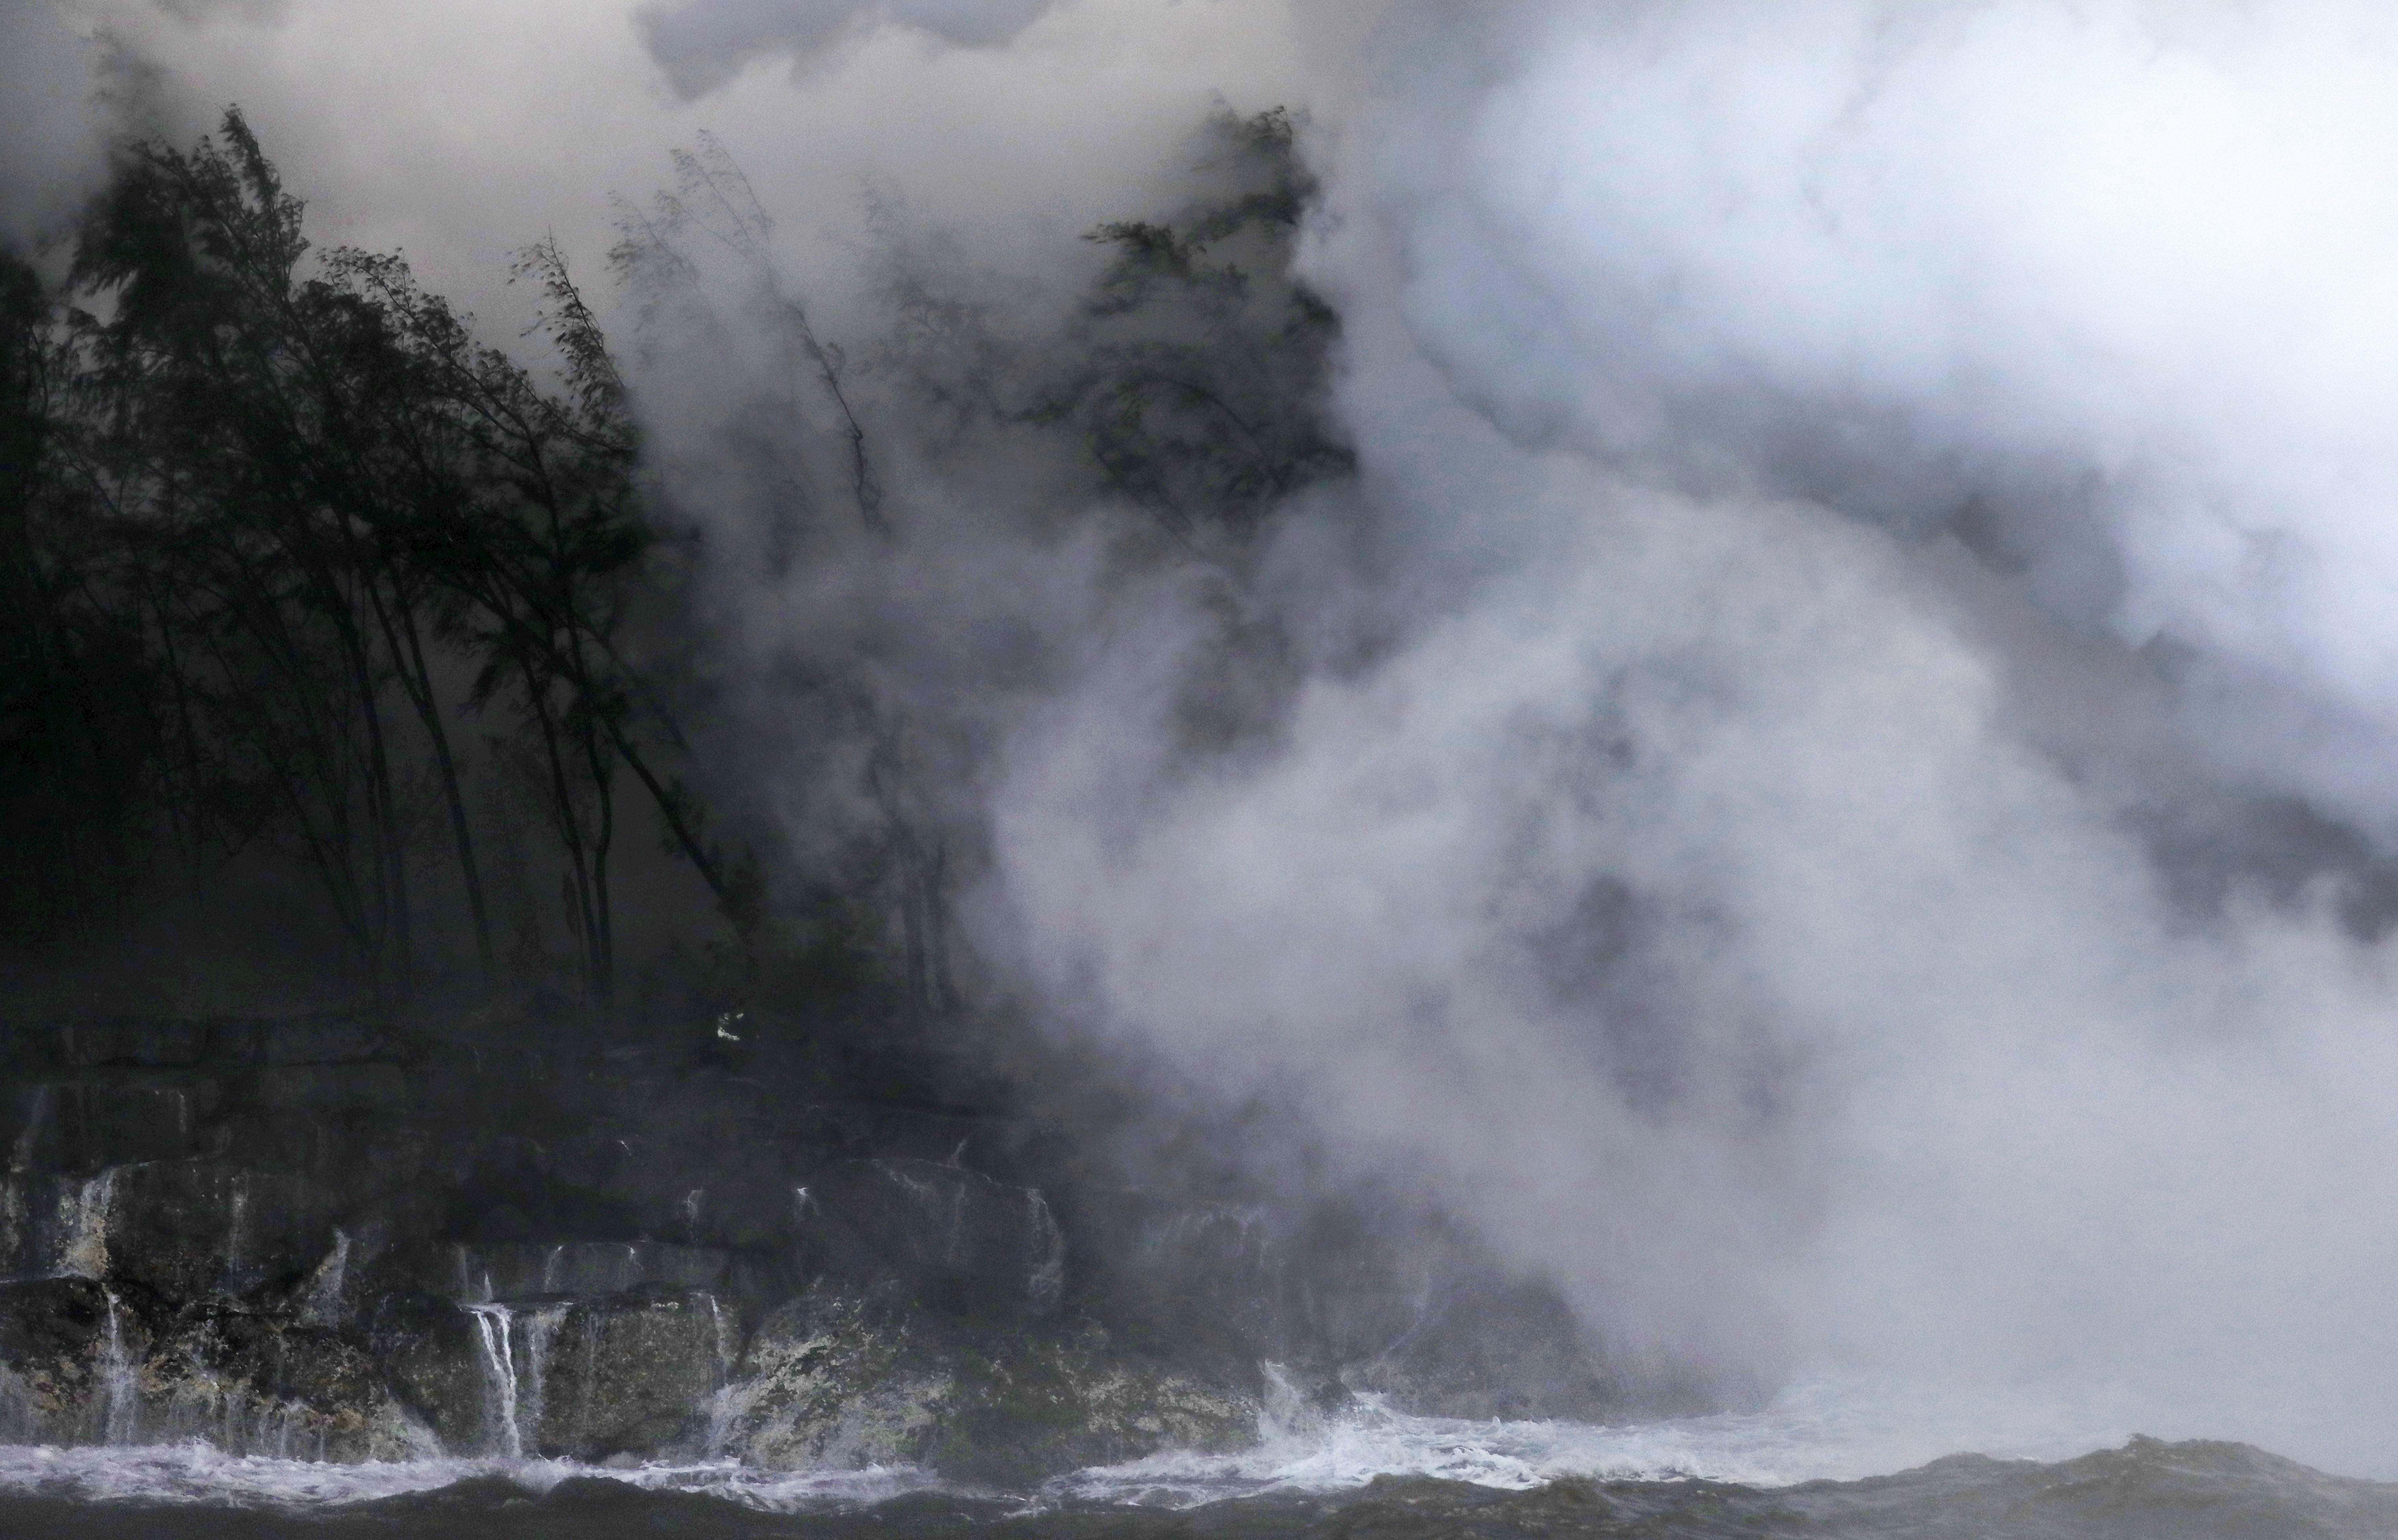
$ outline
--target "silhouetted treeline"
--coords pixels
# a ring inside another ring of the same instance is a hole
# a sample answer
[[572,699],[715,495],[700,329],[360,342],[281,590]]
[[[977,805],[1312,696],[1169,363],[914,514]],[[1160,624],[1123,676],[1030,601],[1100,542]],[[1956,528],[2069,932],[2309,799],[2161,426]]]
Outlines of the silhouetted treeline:
[[[263,858],[303,872],[375,998],[404,1003],[432,968],[424,917],[458,914],[486,988],[542,951],[537,927],[494,896],[495,850],[537,825],[582,996],[604,1010],[618,989],[619,864],[626,839],[656,831],[703,880],[758,977],[771,888],[751,850],[720,846],[687,780],[694,750],[665,702],[706,708],[706,694],[647,676],[636,659],[677,653],[674,606],[655,604],[664,529],[694,528],[652,484],[616,356],[553,241],[520,251],[513,276],[540,294],[541,368],[488,345],[396,255],[309,250],[303,211],[238,112],[194,147],[130,146],[84,223],[62,285],[0,252],[0,839],[8,850],[0,930],[36,949],[108,923],[126,896],[171,879],[204,893],[232,862]],[[1283,272],[1306,195],[1286,118],[1221,121],[1233,192],[1173,224],[1127,221],[1092,233],[1115,253],[1072,329],[1013,360],[1006,390],[950,404],[993,431],[1064,435],[1096,481],[1216,558],[1255,531],[1274,500],[1348,463],[1318,411],[1335,317]],[[650,316],[700,283],[683,248],[701,236],[750,269],[775,341],[830,409],[849,518],[887,541],[896,519],[840,350],[821,341],[765,255],[766,219],[731,160],[707,142],[654,219],[628,216],[615,267]],[[836,950],[892,954],[888,972],[921,1004],[943,998],[950,857],[941,834],[894,810],[879,838],[890,936],[834,923]],[[958,382],[965,348],[916,365],[934,395]],[[873,797],[898,808],[892,756],[867,756]]]
[[[32,879],[7,897],[17,925],[34,932],[86,916],[140,876],[153,846],[195,882],[253,845],[275,846],[307,870],[382,1000],[404,999],[419,972],[415,927],[428,880],[459,882],[485,974],[499,948],[455,743],[461,707],[483,722],[513,719],[498,752],[527,760],[568,873],[563,900],[588,993],[604,1002],[614,984],[611,868],[626,783],[638,782],[721,895],[734,897],[653,742],[672,739],[617,645],[628,588],[653,537],[640,510],[636,435],[609,349],[554,244],[523,252],[519,274],[542,290],[544,328],[563,363],[555,387],[474,337],[443,301],[418,288],[401,259],[343,248],[306,267],[302,211],[238,113],[188,153],[134,146],[84,226],[65,294],[49,298],[20,262],[7,267],[7,814]],[[418,824],[438,821],[452,870],[428,877]]]

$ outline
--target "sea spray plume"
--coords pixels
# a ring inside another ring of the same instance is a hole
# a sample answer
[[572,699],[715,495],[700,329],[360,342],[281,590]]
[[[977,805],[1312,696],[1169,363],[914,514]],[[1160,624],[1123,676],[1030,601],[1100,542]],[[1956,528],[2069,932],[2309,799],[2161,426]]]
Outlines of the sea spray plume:
[[[1167,704],[1164,762],[1194,771],[1270,750],[1302,668],[1354,654],[1339,587],[1316,584],[1358,529],[1345,449],[1326,411],[1336,320],[1287,271],[1309,189],[1288,114],[1217,115],[1194,135],[1175,203],[1064,248],[1072,287],[1029,284],[978,263],[961,234],[925,230],[898,207],[877,207],[879,347],[790,325],[796,293],[736,167],[710,146],[686,158],[670,199],[628,216],[621,260],[641,323],[640,382],[669,506],[702,533],[695,589],[717,694],[702,757],[761,794],[748,814],[770,832],[775,930],[801,954],[845,923],[904,964],[914,1019],[873,1023],[882,1043],[917,1032],[1013,1062],[1012,1108],[1064,1119],[1076,1132],[1058,1175],[1081,1191],[1142,1185],[1155,1201],[1287,1199],[1273,1244],[1313,1266],[1399,1252],[1387,1277],[1479,1260],[1444,1237],[1405,1184],[1341,1210],[1362,1237],[1322,1226],[1303,1115],[1291,1102],[1181,1091],[1192,1077],[1147,1053],[1016,1029],[1053,1012],[1028,986],[989,884],[988,782],[1016,725],[1124,658],[1139,660]],[[859,441],[885,494],[869,519],[848,488]],[[1541,1366],[1557,1406],[1583,1391],[1579,1362]],[[1404,1322],[1350,1344],[1367,1358],[1401,1336]],[[754,998],[781,992],[778,965],[747,982]],[[1176,1331],[1179,1351],[1218,1329]],[[1243,1319],[1263,1341],[1286,1326]],[[1375,1174],[1344,1168],[1338,1189]]]
[[654,428],[665,511],[695,532],[702,555],[688,602],[729,620],[694,624],[704,643],[684,688],[720,725],[717,785],[749,840],[773,854],[779,907],[827,931],[859,908],[893,922],[919,1011],[936,1010],[946,995],[934,884],[947,847],[936,817],[906,804],[899,768],[911,754],[905,729],[878,711],[868,635],[900,620],[874,594],[899,535],[883,508],[884,451],[860,414],[859,384],[840,345],[825,338],[775,264],[773,226],[738,166],[710,139],[676,155],[677,186],[647,210],[626,208],[614,260],[636,313],[642,399]]
[[1906,529],[1953,529],[2068,620],[2156,649],[2179,679],[2182,716],[2193,739],[2235,780],[2301,797],[2384,840],[2394,833],[2383,769],[2398,738],[2387,591],[2393,568],[2383,422],[2398,392],[2398,314],[2378,276],[2398,217],[2384,170],[2398,141],[2390,87],[2398,30],[2372,6],[1860,4],[1822,7],[1525,4],[1451,28],[1382,130],[1370,176],[1408,251],[1408,308],[1433,355],[1514,434],[1578,446],[1685,486],[1798,493]]
[[[2022,746],[2004,652],[1933,558],[1804,502],[1681,502],[1629,492],[1573,456],[1516,453],[1453,408],[1411,410],[1422,367],[1397,346],[1382,234],[1410,211],[1337,161],[1312,276],[1342,303],[1363,490],[1318,491],[1268,521],[1252,591],[1292,635],[1304,688],[1274,691],[1271,727],[1232,756],[1197,752],[1171,705],[1220,640],[1216,584],[1124,533],[1152,522],[1075,481],[1073,458],[994,431],[925,446],[885,433],[901,559],[818,562],[869,537],[832,496],[771,587],[731,556],[725,592],[763,679],[821,689],[815,645],[919,709],[954,696],[970,765],[963,821],[999,775],[1000,884],[1041,982],[1093,1023],[1143,1032],[1192,1079],[1238,1090],[1268,1077],[1321,1108],[1351,1166],[1407,1169],[1488,1225],[1522,1264],[1555,1273],[1618,1339],[1771,1366],[1828,1349],[1961,1373],[2125,1373],[2178,1394],[2207,1432],[2243,1418],[2284,1446],[2385,1450],[2388,1337],[2380,1332],[2387,1066],[2377,1055],[2379,960],[2303,910],[2189,930],[2156,900],[2145,852],[2081,779]],[[738,435],[667,436],[721,421],[829,447],[837,494],[840,434],[714,411],[746,391],[745,353],[692,351],[645,400],[676,475],[724,445],[718,540],[731,546],[783,495]],[[1315,643],[1325,610],[1388,621],[1371,648]],[[1330,530],[1342,517],[1377,523],[1379,565],[1352,564]],[[2275,1405],[2311,1395],[2346,1430],[2283,1428]],[[1531,305],[1505,263],[1474,274],[1485,303]],[[1734,442],[1692,484],[1745,483]],[[852,787],[795,757],[780,786]],[[794,826],[842,827],[787,793]]]
[[1233,184],[1226,194],[1189,210],[1179,223],[1111,221],[1085,237],[1114,248],[1089,302],[1067,368],[1044,392],[1034,421],[1068,425],[1114,492],[1148,510],[1203,555],[1224,539],[1250,536],[1264,514],[1308,485],[1346,473],[1353,462],[1323,417],[1327,361],[1339,319],[1327,304],[1289,274],[1291,239],[1316,189],[1296,154],[1293,120],[1277,108],[1244,120],[1225,112],[1209,127],[1214,154],[1203,167]]
[[922,232],[887,205],[875,213],[882,275],[869,313],[887,340],[845,350],[791,286],[748,178],[713,141],[677,157],[677,188],[648,208],[627,208],[617,259],[638,322],[640,382],[668,506],[705,539],[697,580],[710,621],[724,754],[766,797],[748,816],[775,829],[787,900],[874,893],[924,1006],[944,1002],[949,903],[977,879],[986,838],[978,784],[1005,725],[1078,670],[1086,614],[1155,584],[1202,593],[1221,644],[1196,655],[1183,695],[1187,730],[1207,740],[1237,737],[1291,676],[1277,622],[1239,597],[1250,542],[1284,498],[1346,468],[1323,415],[1333,318],[1286,274],[1306,189],[1285,114],[1239,118],[1220,111],[1193,136],[1180,208],[1168,218],[1108,225],[1071,259],[1088,294],[1015,283],[960,257],[955,238]]
[[[1975,1380],[2123,1375],[2165,1404],[2152,1413],[2368,1457],[2390,1353],[2374,1293],[2390,1248],[2345,1227],[2386,1200],[2389,1047],[2376,1028],[2378,965],[2323,929],[2255,918],[2228,938],[2176,933],[2138,849],[2007,731],[1990,668],[1898,554],[1808,509],[1697,505],[1624,495],[1563,467],[1545,518],[1563,531],[1552,559],[1354,684],[1318,678],[1301,695],[1279,761],[1162,783],[1129,724],[1151,691],[1138,677],[1091,690],[1019,746],[1001,804],[1000,863],[1056,999],[1159,1045],[1192,1077],[1297,1096],[1346,1162],[1414,1171],[1522,1266],[1552,1276],[1619,1351],[1764,1375],[1833,1359]],[[2357,1174],[2373,1195],[2297,1201],[2328,1168]],[[2339,1409],[2310,1426],[2297,1413],[2310,1396]]]
[[[1118,615],[1080,689],[1015,736],[998,801],[998,871],[1030,968],[1079,1020],[1135,1036],[1219,1087],[1277,1086],[1311,1106],[1348,1161],[1413,1170],[1621,1345],[1758,1373],[1862,1364],[1975,1386],[2118,1385],[2156,1427],[2231,1429],[2357,1468],[2385,1469],[2395,1343],[2378,1302],[2392,1145],[2386,950],[2352,942],[2320,886],[2282,884],[2270,910],[2229,861],[2210,916],[2177,907],[2128,808],[2234,806],[2218,767],[2249,738],[2198,711],[2216,770],[2131,718],[2208,701],[2126,646],[2163,634],[2253,715],[2374,703],[2332,668],[2358,639],[2324,609],[2275,611],[2241,567],[2160,561],[2159,518],[2204,476],[2217,506],[2283,518],[2283,540],[2366,537],[2312,495],[2342,467],[2369,490],[2364,422],[2382,349],[2350,354],[2260,225],[2204,247],[2211,182],[2139,187],[2201,128],[2255,120],[2249,87],[2323,65],[2328,91],[2291,113],[2341,166],[2340,114],[2376,114],[2379,53],[2332,49],[2326,7],[2275,23],[2246,10],[1954,7],[1908,11],[1630,6],[1415,19],[1431,40],[1327,145],[1327,204],[1307,267],[1356,341],[1342,395],[1385,558],[1369,586],[1431,599],[1381,652],[1344,670],[1312,669],[1273,753],[1192,770],[1163,709],[1180,649],[1204,645],[1187,613]],[[2218,130],[2236,192],[2272,185],[2325,228],[2295,262],[2363,275],[2377,212],[2341,212],[2283,127],[2252,143]],[[2214,114],[2135,137],[2106,105],[2127,80],[2152,108],[2194,100]],[[1519,445],[1511,449],[1428,390],[1408,335]],[[2040,662],[2068,662],[2093,716],[2068,734]],[[1997,571],[1917,540],[1960,516]],[[2272,350],[2290,338],[2363,395],[2351,405]],[[2361,820],[2316,774],[2297,760],[2282,780]],[[1314,595],[1359,577],[1319,566]]]

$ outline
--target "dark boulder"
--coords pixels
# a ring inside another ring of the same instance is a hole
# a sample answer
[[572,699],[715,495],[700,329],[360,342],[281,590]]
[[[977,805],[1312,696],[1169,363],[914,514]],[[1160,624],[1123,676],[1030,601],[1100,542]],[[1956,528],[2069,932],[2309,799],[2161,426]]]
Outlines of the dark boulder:
[[1024,1150],[1034,1139],[1034,1126],[1026,1120],[993,1115],[857,1102],[807,1104],[784,1114],[785,1124],[799,1140],[827,1152],[827,1158],[906,1158],[946,1164],[970,1161],[976,1169],[1005,1178],[1018,1166]]
[[1305,1359],[1322,1356],[1306,1319],[1305,1296],[1293,1279],[1294,1250],[1279,1215],[1260,1205],[1171,1200],[1138,1192],[1084,1193],[1071,1215],[1078,1246],[1088,1249],[1091,1291],[1121,1333],[1143,1348],[1206,1363]]
[[1424,1299],[1410,1329],[1399,1333],[1381,1354],[1345,1367],[1341,1378],[1354,1390],[1381,1393],[1395,1406],[1419,1414],[1472,1418],[1605,1418],[1621,1413],[1630,1397],[1589,1346],[1571,1312],[1550,1288],[1492,1272],[1442,1279],[1437,1292]]
[[79,1068],[104,1066],[187,1067],[198,1065],[209,1054],[213,1024],[198,1020],[118,1019],[64,1024],[55,1029],[58,1059],[64,1065]]
[[412,1039],[370,1018],[345,1013],[279,1018],[121,1019],[76,1023],[47,1029],[57,1063],[72,1067],[187,1068],[202,1065],[290,1065],[335,1064],[414,1057],[423,1051]]
[[409,1111],[423,1099],[419,1077],[397,1064],[370,1063],[277,1065],[256,1070],[249,1078],[247,1088],[250,1101],[261,1109],[298,1111],[318,1115],[360,1112],[389,1116]]
[[210,1081],[174,1086],[48,1081],[14,1087],[0,1094],[0,1146],[9,1172],[88,1173],[111,1165],[186,1157],[195,1152],[198,1120],[213,1110],[222,1088]]

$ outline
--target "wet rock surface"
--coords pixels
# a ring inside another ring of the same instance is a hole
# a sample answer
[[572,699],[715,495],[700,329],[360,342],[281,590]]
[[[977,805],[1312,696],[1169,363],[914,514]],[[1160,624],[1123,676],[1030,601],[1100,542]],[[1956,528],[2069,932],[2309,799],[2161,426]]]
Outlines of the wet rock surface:
[[441,1280],[453,1286],[457,1298],[488,1300],[557,1294],[579,1295],[614,1293],[643,1286],[720,1292],[734,1286],[741,1258],[730,1248],[694,1247],[651,1241],[572,1241],[548,1243],[502,1242],[457,1245],[450,1250],[454,1276]]
[[395,1395],[427,1426],[445,1450],[455,1452],[496,1451],[506,1447],[505,1412],[488,1371],[483,1326],[470,1310],[446,1298],[411,1292],[396,1292],[379,1297],[363,1336]]
[[514,1316],[512,1350],[520,1365],[519,1441],[525,1452],[592,1461],[666,1449],[704,1450],[707,1399],[722,1386],[736,1346],[737,1323],[709,1293],[637,1292],[537,1306]]
[[214,1292],[241,1293],[262,1287],[289,1288],[310,1270],[332,1245],[334,1229],[323,1189],[298,1173],[260,1171],[205,1159],[153,1161],[111,1168],[92,1182],[88,1198],[89,1243],[95,1250],[79,1264],[112,1280],[135,1284],[171,1299],[193,1299]]
[[230,1453],[337,1461],[426,1458],[442,1453],[439,1440],[391,1389],[380,1363],[363,1345],[335,1330],[296,1322],[278,1315],[245,1310],[229,1301],[211,1299],[190,1306],[142,1358],[135,1406],[124,1435],[167,1440],[198,1437]]
[[7,1149],[11,1170],[90,1171],[125,1163],[179,1158],[195,1153],[195,1118],[211,1108],[220,1088],[209,1083],[180,1087],[47,1081],[15,1087],[0,1103],[0,1148]]
[[1326,1406],[1358,1389],[1458,1415],[1584,1413],[1613,1391],[1552,1298],[1512,1286],[1466,1247],[1379,1219],[1294,1218],[1267,1207],[1098,1183],[1059,1131],[1009,1106],[1004,1082],[957,1053],[832,1047],[796,1028],[584,1043],[553,1028],[518,1038],[323,1016],[277,1021],[105,1022],[5,1029],[0,1065],[0,1439],[69,1443],[202,1438],[224,1449],[347,1461],[447,1453],[624,1458],[730,1456],[779,1469],[908,1463],[996,1486],[1168,1448],[1225,1449],[1257,1436],[1262,1361]]
[[1056,1313],[1064,1289],[1066,1242],[1041,1190],[1001,1183],[966,1170],[910,1158],[839,1161],[816,1174],[800,1198],[802,1224],[836,1270],[854,1276],[886,1269],[919,1292],[948,1297],[962,1306],[1039,1317]]
[[1024,1485],[1064,1470],[1132,1459],[1164,1449],[1225,1450],[1249,1442],[1258,1426],[1259,1401],[1253,1387],[1233,1387],[1121,1354],[1095,1326],[993,1332],[916,1316],[898,1306],[892,1292],[857,1294],[819,1290],[779,1309],[758,1330],[718,1413],[718,1446],[769,1469],[920,1464],[963,1481],[1002,1487]]
[[101,1283],[87,1279],[55,1278],[0,1284],[0,1439],[31,1442],[104,1442],[128,1429],[130,1365],[146,1347],[145,1337]]

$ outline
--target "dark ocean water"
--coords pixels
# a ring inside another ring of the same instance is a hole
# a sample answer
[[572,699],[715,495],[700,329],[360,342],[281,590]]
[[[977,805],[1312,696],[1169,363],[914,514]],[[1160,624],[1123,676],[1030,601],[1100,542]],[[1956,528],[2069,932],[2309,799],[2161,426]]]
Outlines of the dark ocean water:
[[1265,1493],[1182,1507],[980,1496],[921,1490],[872,1502],[827,1499],[779,1510],[720,1493],[650,1487],[586,1474],[535,1487],[505,1473],[480,1472],[441,1486],[369,1500],[315,1504],[192,1492],[175,1497],[95,1497],[71,1479],[55,1493],[34,1484],[0,1497],[0,1536],[26,1540],[610,1540],[668,1535],[695,1540],[815,1535],[833,1540],[1005,1537],[1010,1540],[1568,1540],[1571,1537],[1871,1537],[2179,1540],[2398,1537],[2398,1484],[2337,1478],[2241,1443],[2134,1440],[2124,1447],[2048,1464],[1959,1454],[1894,1475],[1767,1487],[1700,1480],[1620,1480],[1565,1479],[1518,1490],[1420,1476],[1385,1476],[1338,1491]]

